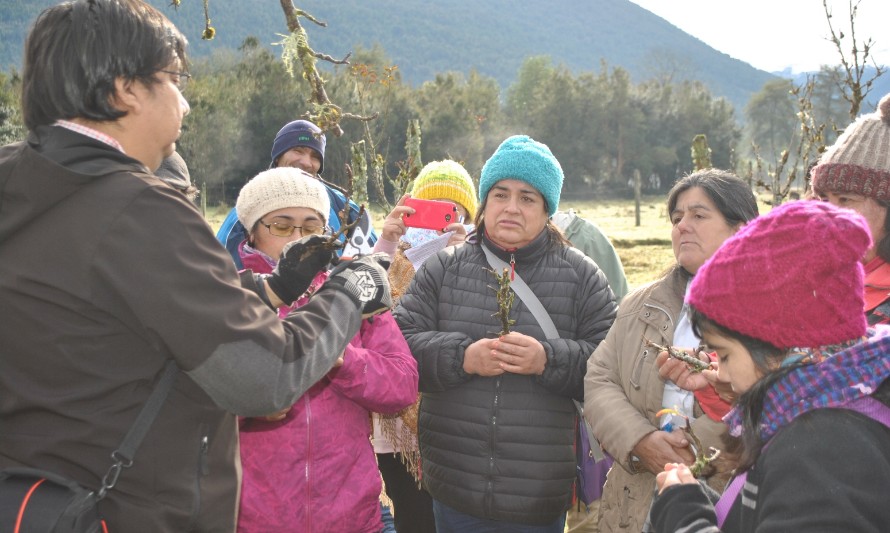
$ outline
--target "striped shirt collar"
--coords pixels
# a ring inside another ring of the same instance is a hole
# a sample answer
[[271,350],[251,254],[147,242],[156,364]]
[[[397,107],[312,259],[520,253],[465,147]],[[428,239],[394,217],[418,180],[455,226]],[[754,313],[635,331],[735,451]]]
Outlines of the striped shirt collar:
[[65,120],[58,120],[52,125],[68,129],[104,143],[112,147],[125,154],[123,147],[116,139],[104,133],[92,128],[73,122]]

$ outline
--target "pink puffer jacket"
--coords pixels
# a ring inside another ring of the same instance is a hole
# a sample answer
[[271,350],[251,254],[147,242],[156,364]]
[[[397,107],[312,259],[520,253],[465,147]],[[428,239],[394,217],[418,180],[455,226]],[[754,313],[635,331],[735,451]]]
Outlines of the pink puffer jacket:
[[[377,533],[382,529],[379,500],[381,481],[370,439],[370,412],[393,413],[413,403],[417,396],[418,378],[416,364],[393,317],[388,312],[365,321],[344,352],[344,365],[335,368],[296,402],[286,418],[276,423],[260,419],[242,420],[240,437],[243,478],[238,531],[242,533],[297,532]],[[241,253],[245,267],[261,274],[267,261],[257,255]],[[323,273],[315,282],[322,282],[326,277]]]

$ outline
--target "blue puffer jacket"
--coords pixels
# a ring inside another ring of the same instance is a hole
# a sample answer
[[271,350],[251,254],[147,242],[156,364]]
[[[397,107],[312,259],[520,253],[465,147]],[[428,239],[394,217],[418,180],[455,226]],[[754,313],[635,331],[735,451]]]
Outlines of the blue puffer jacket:
[[467,374],[463,369],[464,350],[476,340],[495,335],[501,326],[492,315],[498,307],[491,287],[495,281],[479,243],[447,248],[423,264],[394,313],[418,365],[422,397],[419,421],[419,438],[423,463],[423,483],[434,498],[461,512],[482,518],[534,525],[550,524],[570,505],[575,469],[574,440],[575,410],[571,399],[581,399],[587,359],[608,331],[618,309],[606,278],[593,261],[578,251],[552,242],[546,229],[532,243],[510,254],[486,240],[486,245],[506,262],[515,259],[516,271],[538,297],[556,325],[560,338],[547,340],[535,317],[517,297],[511,317],[517,320],[512,329],[540,340],[545,349],[548,363],[541,376],[505,374],[494,378]]

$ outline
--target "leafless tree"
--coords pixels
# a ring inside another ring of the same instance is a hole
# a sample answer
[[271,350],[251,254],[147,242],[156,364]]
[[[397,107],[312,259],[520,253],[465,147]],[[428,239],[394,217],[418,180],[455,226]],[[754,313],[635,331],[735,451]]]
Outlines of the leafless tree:
[[[832,21],[833,15],[827,0],[823,0],[823,6],[830,33],[829,41],[833,43],[840,58],[843,75],[837,82],[844,98],[850,105],[850,119],[854,120],[859,114],[862,103],[873,87],[873,82],[885,72],[885,68],[876,64],[871,53],[875,41],[869,37],[862,41],[857,40],[855,24],[859,5],[861,0],[849,0],[849,38],[851,42],[848,55],[844,48],[844,41],[847,37],[843,30],[836,28]],[[870,61],[875,70],[874,75],[865,80],[865,71]]]

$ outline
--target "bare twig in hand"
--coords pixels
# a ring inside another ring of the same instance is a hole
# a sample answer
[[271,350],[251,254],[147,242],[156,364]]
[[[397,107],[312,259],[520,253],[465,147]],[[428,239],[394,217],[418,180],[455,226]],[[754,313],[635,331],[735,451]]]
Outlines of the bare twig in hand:
[[680,360],[687,364],[692,372],[696,372],[697,373],[710,368],[711,364],[700,360],[684,351],[673,347],[674,346],[663,346],[644,338],[644,342],[647,347],[652,347],[660,351],[666,351],[670,357]]
[[339,230],[330,236],[330,240],[338,242],[341,235],[346,235],[358,224],[365,212],[364,204],[360,205],[356,218],[349,224],[348,219],[349,203],[348,198],[343,209],[340,213],[341,225]]
[[497,317],[501,324],[502,328],[498,335],[499,336],[510,334],[510,326],[514,325],[516,321],[509,318],[510,313],[514,304],[515,294],[510,285],[510,278],[509,269],[505,268],[502,275],[493,270],[489,270],[498,282],[497,288],[489,286],[495,293],[498,306],[498,311],[491,316]]
[[696,458],[693,464],[690,468],[691,472],[696,478],[706,472],[712,461],[716,460],[720,456],[721,451],[712,447],[709,448],[710,455],[706,455],[704,449],[703,445],[700,440],[695,434],[692,429],[689,419],[686,417],[686,423],[685,430],[692,441]]
[[[694,463],[690,466],[690,470],[695,477],[709,474],[711,463],[720,456],[721,451],[715,448],[711,447],[707,450],[711,453],[706,456],[703,444],[694,432],[691,426],[689,418],[676,408],[665,408],[656,413],[656,417],[660,417],[665,414],[669,414],[685,419],[685,425],[684,430],[690,439],[689,447],[695,457]],[[670,432],[670,429],[665,430]]]
[[300,260],[310,257],[320,249],[324,249],[332,252],[343,248],[344,243],[339,240],[342,235],[348,235],[351,230],[358,224],[365,212],[364,204],[360,206],[357,216],[353,222],[348,223],[349,200],[347,197],[344,209],[338,213],[341,223],[340,228],[329,236],[322,242],[308,246],[306,248],[300,256]]

